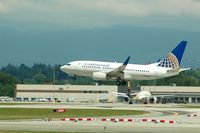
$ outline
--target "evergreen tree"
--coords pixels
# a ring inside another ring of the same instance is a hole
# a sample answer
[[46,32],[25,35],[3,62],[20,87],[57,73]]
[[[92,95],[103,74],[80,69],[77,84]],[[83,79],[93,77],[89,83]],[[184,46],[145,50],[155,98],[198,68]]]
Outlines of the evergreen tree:
[[1,72],[0,73],[0,96],[9,96],[13,97],[14,95],[14,89],[17,82],[17,80],[12,76],[8,74]]

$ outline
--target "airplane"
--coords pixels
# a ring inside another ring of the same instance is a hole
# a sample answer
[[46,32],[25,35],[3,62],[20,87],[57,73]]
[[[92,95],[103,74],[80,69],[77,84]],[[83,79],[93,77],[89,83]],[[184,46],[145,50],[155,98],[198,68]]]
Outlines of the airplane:
[[130,102],[128,103],[131,104],[133,103],[133,100],[145,100],[143,101],[148,100],[152,100],[154,104],[155,103],[159,102],[158,101],[158,98],[168,98],[176,96],[174,95],[152,95],[151,92],[147,91],[139,91],[137,92],[131,92],[127,94],[128,93],[124,93],[114,92],[112,93],[113,95],[119,97],[123,97],[126,102]]
[[141,91],[139,92],[132,92],[128,94],[124,93],[115,92],[111,93],[115,96],[119,97],[123,97],[126,102],[129,102],[129,104],[132,104],[132,100],[142,100],[153,99],[156,104],[157,98],[157,97],[152,95],[149,91]]
[[129,64],[130,56],[126,59],[124,63],[109,62],[93,61],[74,61],[70,62],[65,65],[61,66],[60,69],[64,72],[70,74],[68,75],[81,76],[86,76],[91,77],[95,80],[116,80],[116,85],[120,86],[121,85],[126,85],[127,81],[136,80],[148,80],[159,79],[177,75],[181,72],[184,71],[191,69],[189,68],[180,68],[181,61],[187,44],[187,41],[181,41],[174,50],[173,50],[163,59],[158,61],[158,62],[146,65],[134,64]]
[[134,99],[141,100],[145,98],[149,98],[153,96],[152,95],[149,91],[142,91],[138,92],[132,92],[129,94],[124,93],[114,92],[112,94],[119,97],[123,97],[129,99]]

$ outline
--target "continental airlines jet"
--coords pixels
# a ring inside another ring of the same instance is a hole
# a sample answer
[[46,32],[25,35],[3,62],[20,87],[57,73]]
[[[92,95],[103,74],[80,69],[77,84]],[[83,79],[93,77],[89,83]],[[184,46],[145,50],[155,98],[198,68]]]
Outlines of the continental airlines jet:
[[191,68],[180,68],[180,64],[184,53],[187,42],[185,41],[181,41],[175,49],[168,54],[165,58],[155,63],[149,64],[148,65],[130,64],[129,63],[130,56],[126,59],[124,63],[107,62],[95,61],[72,61],[65,65],[60,68],[63,72],[70,74],[68,75],[81,76],[86,76],[91,77],[95,80],[116,80],[116,84],[119,85],[126,85],[126,81],[131,80],[148,80],[164,78],[172,76],[177,75],[182,71],[188,70]]

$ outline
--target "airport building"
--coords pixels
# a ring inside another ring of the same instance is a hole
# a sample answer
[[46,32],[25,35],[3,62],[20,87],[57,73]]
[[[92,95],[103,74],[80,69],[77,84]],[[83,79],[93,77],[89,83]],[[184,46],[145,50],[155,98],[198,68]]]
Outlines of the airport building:
[[103,102],[104,100],[108,100],[105,102],[115,102],[116,98],[115,100],[112,95],[114,91],[115,92],[118,92],[118,88],[117,86],[113,86],[93,85],[31,85],[21,84],[17,84],[15,91],[15,99],[18,101],[47,101],[45,100],[51,101],[56,100],[64,102],[91,102],[89,103]]
[[200,103],[200,87],[181,86],[141,86],[141,91],[148,91],[154,96],[156,96],[161,103],[165,103],[169,102],[174,103]]
[[[15,99],[19,101],[44,101],[47,99],[48,101],[52,101],[56,99],[56,100],[64,102],[76,102],[80,103],[83,102],[88,103],[109,102],[123,102],[125,98],[120,98],[116,96],[113,92],[127,93],[127,87],[110,86],[100,85],[36,85],[18,84],[16,87],[14,94],[15,94]],[[200,103],[200,87],[195,87],[175,86],[141,86],[141,91],[149,91],[152,95],[152,96],[157,98],[158,103],[169,103],[167,102],[174,103]]]

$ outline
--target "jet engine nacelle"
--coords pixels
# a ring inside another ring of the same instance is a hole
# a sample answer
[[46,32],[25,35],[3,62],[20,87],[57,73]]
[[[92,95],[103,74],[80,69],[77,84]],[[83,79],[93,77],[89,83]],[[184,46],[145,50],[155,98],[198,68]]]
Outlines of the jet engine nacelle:
[[106,80],[107,78],[107,74],[102,72],[94,72],[93,75],[93,79],[96,80]]

